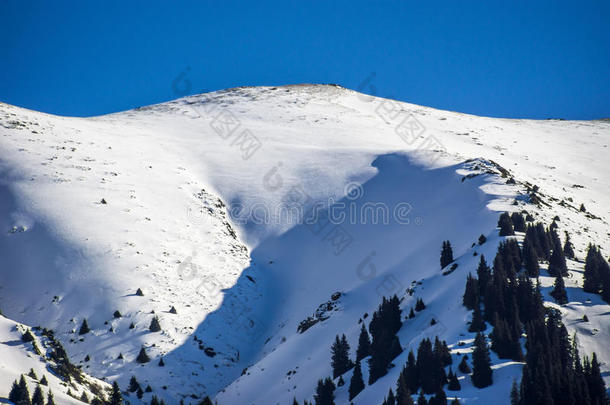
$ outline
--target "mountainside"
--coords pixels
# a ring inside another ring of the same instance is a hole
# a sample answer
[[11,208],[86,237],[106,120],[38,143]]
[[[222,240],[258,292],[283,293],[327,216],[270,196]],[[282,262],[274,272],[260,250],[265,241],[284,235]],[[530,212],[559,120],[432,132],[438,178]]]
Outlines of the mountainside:
[[[397,294],[404,317],[421,297],[427,308],[397,331],[403,351],[387,374],[354,398],[353,404],[380,404],[396,381],[410,349],[416,350],[422,338],[440,336],[452,351],[454,370],[462,354],[470,352],[475,333],[467,332],[471,314],[461,303],[468,272],[474,273],[483,254],[491,263],[501,240],[496,227],[500,213],[525,211],[548,226],[555,219],[562,242],[568,231],[578,260],[568,260],[568,303],[559,307],[550,295],[554,280],[541,263],[541,291],[549,306],[559,308],[570,334],[576,332],[582,354],[597,353],[607,386],[610,382],[610,306],[597,295],[581,291],[587,244],[597,244],[607,261],[610,250],[610,189],[608,151],[610,123],[606,121],[513,120],[478,117],[372,97],[332,85],[301,85],[297,86],[238,88],[195,96],[115,114],[88,118],[57,117],[0,103],[0,307],[7,320],[52,329],[74,362],[90,375],[127,388],[131,376],[153,389],[142,398],[148,404],[153,394],[169,403],[196,403],[207,394],[222,404],[283,404],[312,399],[319,379],[332,375],[329,349],[337,334],[345,334],[354,354],[362,325],[385,297]],[[466,403],[509,403],[510,384],[521,376],[522,363],[492,356],[495,384],[482,390],[474,387],[467,376],[460,374],[461,390],[447,394]],[[0,381],[11,382],[32,366],[0,356]],[[457,269],[440,269],[439,253],[444,240],[450,240]],[[348,403],[349,370],[343,377],[347,383],[335,391],[336,404]],[[135,360],[143,347],[151,361],[143,364]],[[161,331],[150,331],[152,319],[159,319]],[[84,319],[91,331],[79,334]],[[14,351],[4,338],[0,349]],[[8,396],[9,386],[2,386],[0,396]],[[369,372],[362,362],[365,382]],[[134,393],[128,401],[139,403]]]

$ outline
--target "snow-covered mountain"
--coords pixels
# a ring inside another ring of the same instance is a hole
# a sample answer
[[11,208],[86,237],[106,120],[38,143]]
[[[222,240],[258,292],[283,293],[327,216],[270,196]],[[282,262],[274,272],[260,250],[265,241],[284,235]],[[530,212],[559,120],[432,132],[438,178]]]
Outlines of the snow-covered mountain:
[[[474,334],[466,331],[470,313],[461,303],[467,274],[475,270],[481,254],[492,260],[500,240],[496,226],[500,212],[525,210],[548,225],[557,215],[560,234],[568,230],[580,261],[589,242],[600,246],[606,257],[610,251],[610,190],[608,150],[610,121],[513,120],[479,117],[372,97],[329,84],[229,89],[110,115],[88,118],[57,117],[0,103],[0,307],[6,317],[20,323],[52,329],[74,362],[92,376],[127,387],[131,375],[154,389],[142,398],[148,403],[154,394],[170,403],[194,403],[207,394],[222,404],[290,404],[293,398],[311,400],[318,379],[331,375],[330,346],[337,334],[344,334],[355,351],[362,318],[376,309],[383,296],[398,295],[404,315],[421,297],[428,309],[402,326],[398,334],[404,352],[393,362],[401,366],[422,338],[438,336],[447,341],[455,357],[470,350]],[[560,308],[570,334],[576,331],[582,352],[598,354],[607,384],[610,380],[610,307],[597,295],[581,292],[583,263],[569,260],[569,304],[559,307],[547,296],[555,278],[540,276],[547,304]],[[493,357],[494,385],[481,390],[473,387],[467,376],[460,376],[462,390],[456,393],[463,403],[508,403],[512,380],[521,376],[522,364]],[[399,366],[355,397],[353,404],[378,404],[397,381]],[[33,366],[0,357],[1,396],[7,396],[12,381]],[[444,276],[438,261],[442,241],[450,239],[458,268]],[[347,403],[347,384],[336,391],[336,403]],[[147,364],[134,361],[143,346],[152,360]],[[150,332],[152,318],[158,317],[162,331]],[[92,331],[81,336],[78,332],[85,318]],[[310,316],[311,327],[301,333],[298,326]],[[20,349],[3,339],[2,351]],[[476,243],[481,234],[488,238],[484,245]],[[590,322],[578,322],[585,313]],[[139,403],[133,393],[128,401]]]

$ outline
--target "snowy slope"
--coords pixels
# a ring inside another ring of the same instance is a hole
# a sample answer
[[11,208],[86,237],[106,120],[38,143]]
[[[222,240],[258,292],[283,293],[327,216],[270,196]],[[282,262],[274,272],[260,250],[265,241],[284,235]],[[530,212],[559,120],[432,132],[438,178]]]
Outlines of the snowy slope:
[[[457,351],[466,351],[472,336],[464,333],[468,312],[459,304],[467,272],[475,270],[474,250],[492,259],[499,239],[495,226],[500,211],[526,209],[547,223],[558,214],[560,231],[569,230],[580,259],[588,242],[599,244],[606,256],[610,250],[610,181],[604,176],[610,168],[607,158],[610,122],[543,121],[492,119],[438,110],[366,96],[337,86],[305,85],[231,89],[111,115],[89,118],[58,117],[0,104],[0,215],[2,270],[0,281],[0,307],[10,319],[54,329],[76,362],[90,355],[87,372],[126,385],[131,375],[152,386],[156,395],[175,400],[190,395],[217,395],[219,403],[289,403],[293,398],[311,398],[317,380],[330,374],[330,345],[336,333],[345,333],[354,348],[364,312],[372,313],[385,293],[404,295],[403,309],[413,305],[405,291],[416,280],[415,293],[430,305],[420,326],[403,327],[399,334],[403,346],[416,345],[423,336],[439,334]],[[610,308],[594,296],[574,290],[575,301],[562,308],[569,328],[577,331],[585,352],[595,350],[609,371]],[[520,364],[498,363],[497,375],[508,382],[480,391],[463,378],[460,397],[475,400],[483,392],[505,398],[514,377],[520,375]],[[299,335],[296,327],[336,292],[342,292],[329,319]],[[379,403],[396,379],[400,366],[359,395],[355,403]],[[449,276],[442,276],[437,259],[442,240],[451,240],[459,268]],[[537,206],[527,203],[526,183],[538,185],[543,203]],[[145,366],[133,362],[143,344],[153,361]],[[86,317],[92,330],[81,342],[75,332]],[[148,332],[153,310],[160,318],[163,332]],[[321,213],[314,224],[301,221],[303,212]],[[588,326],[576,322],[584,311],[595,315]],[[577,281],[583,264],[570,263],[574,276],[568,283]],[[490,241],[481,247],[471,247],[481,233]],[[347,386],[338,389],[338,404],[347,399]],[[439,321],[434,330],[428,328],[431,317]],[[330,214],[339,216],[338,221],[325,221]],[[582,202],[589,213],[577,210]],[[162,356],[166,367],[156,366]],[[140,287],[145,296],[134,295]]]

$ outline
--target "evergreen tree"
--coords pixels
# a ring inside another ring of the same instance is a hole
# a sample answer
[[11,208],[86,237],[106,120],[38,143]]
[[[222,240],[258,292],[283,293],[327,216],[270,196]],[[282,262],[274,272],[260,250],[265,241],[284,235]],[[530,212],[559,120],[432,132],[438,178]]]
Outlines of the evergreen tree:
[[452,248],[449,240],[443,242],[440,259],[440,264],[442,269],[443,268],[454,261],[453,256]]
[[387,370],[393,358],[397,356],[402,350],[398,340],[395,335],[401,327],[401,312],[398,297],[395,295],[389,299],[383,298],[378,310],[374,312],[369,328],[372,338],[369,363],[369,384],[373,383],[379,378],[387,373]]
[[553,250],[549,260],[549,265],[548,270],[550,275],[555,276],[559,275],[563,276],[567,276],[568,272],[565,257],[561,247],[557,248],[556,246]]
[[468,364],[467,359],[467,355],[464,355],[459,365],[458,366],[459,371],[463,373],[464,374],[470,374],[472,370]]
[[52,394],[51,390],[49,390],[47,396],[47,400],[46,405],[55,405],[54,398],[53,394]]
[[480,332],[485,330],[486,328],[485,321],[481,312],[480,308],[481,307],[477,304],[474,309],[472,319],[472,321],[469,327],[469,332]]
[[492,375],[491,363],[490,361],[488,347],[484,335],[479,332],[476,336],[474,344],[475,348],[472,354],[473,358],[473,372],[472,377],[473,385],[478,388],[483,388],[493,384]]
[[538,258],[535,247],[534,247],[532,242],[531,242],[526,238],[523,244],[523,252],[524,266],[529,277],[539,277],[539,267]]
[[121,318],[122,316],[122,314],[117,310],[113,313],[113,317],[116,318]]
[[348,391],[349,393],[349,400],[351,400],[359,394],[365,387],[362,374],[361,368],[360,361],[356,361],[356,364],[353,372]]
[[411,395],[411,392],[408,385],[404,372],[401,373],[397,382],[396,397],[396,405],[414,405]]
[[414,318],[415,316],[414,310],[412,306],[410,309],[410,311],[408,317],[410,319]]
[[550,294],[555,300],[558,304],[562,305],[567,303],[568,299],[566,290],[563,278],[561,275],[557,275],[555,281],[553,290]]
[[39,385],[37,385],[35,390],[32,396],[32,402],[31,400],[32,405],[44,405],[44,396],[42,391]]
[[520,405],[521,403],[520,392],[516,380],[513,380],[513,383],[511,389],[510,397],[511,401],[511,405]]
[[395,397],[393,392],[391,388],[389,390],[388,397],[384,399],[384,400],[383,404],[388,405],[396,405]]
[[457,391],[461,390],[461,386],[458,379],[456,374],[451,370],[450,371],[448,378],[449,382],[448,386],[448,390],[455,391]]
[[416,300],[415,311],[419,312],[425,309],[426,307],[422,299],[420,298],[419,298]]
[[151,321],[149,328],[150,331],[153,332],[157,332],[161,331],[161,326],[159,320],[157,316],[154,316]]
[[479,245],[483,245],[486,241],[487,240],[485,236],[482,234],[481,234],[478,239],[478,241]]
[[362,359],[366,357],[370,354],[370,338],[368,333],[363,322],[361,329],[359,337],[358,345],[356,353],[356,360],[357,362]]
[[86,318],[84,318],[79,331],[79,335],[83,335],[89,333],[90,331]]
[[135,376],[132,376],[130,379],[128,390],[130,392],[136,392],[140,386]]
[[315,405],[335,405],[334,400],[334,391],[336,387],[331,379],[327,377],[323,380],[319,380],[316,390],[316,394],[314,395]]
[[89,399],[85,391],[84,390],[80,398],[80,401],[85,403],[89,403]]
[[144,392],[141,387],[138,387],[137,392],[136,390],[136,395],[138,399],[142,399]]
[[20,394],[18,398],[15,402],[16,405],[31,405],[30,396],[27,384],[24,376],[22,374],[21,376],[18,385]]
[[412,350],[410,350],[408,356],[407,361],[401,372],[401,374],[406,382],[410,391],[416,393],[419,387],[418,372],[415,356]]
[[501,215],[498,222],[498,227],[500,228],[499,235],[502,236],[507,236],[514,235],[514,230],[513,223],[510,216],[506,211],[505,213],[501,214]]
[[467,277],[466,285],[465,290],[463,297],[463,304],[467,309],[472,310],[478,304],[479,288],[478,284],[478,280],[469,273]]
[[40,381],[40,384],[47,387],[48,383],[47,379],[45,375],[44,374]]
[[521,213],[515,212],[514,211],[511,215],[511,219],[513,224],[514,231],[523,232],[527,231],[526,230],[526,225],[525,220]]
[[479,290],[479,296],[485,295],[485,290],[491,278],[491,270],[486,261],[484,255],[481,255],[478,267],[477,268],[477,275]]
[[605,405],[608,400],[606,393],[606,389],[604,381],[601,375],[599,364],[597,357],[594,352],[593,354],[590,367],[586,376],[591,400],[593,404]]
[[136,359],[137,362],[140,363],[146,363],[150,361],[150,359],[146,352],[144,347],[142,346],[140,351]]
[[571,242],[570,237],[567,231],[565,231],[565,241],[564,245],[563,250],[565,257],[573,260],[575,258],[575,254],[573,249],[573,245]]
[[160,358],[158,365],[159,367],[163,367],[165,366],[165,362],[164,362],[163,358]]
[[111,392],[109,405],[121,405],[123,404],[123,400],[121,392],[118,383],[115,381],[112,386],[112,392]]
[[447,399],[446,395],[444,391],[441,386],[436,392],[434,396],[430,398],[429,404],[432,405],[447,405]]

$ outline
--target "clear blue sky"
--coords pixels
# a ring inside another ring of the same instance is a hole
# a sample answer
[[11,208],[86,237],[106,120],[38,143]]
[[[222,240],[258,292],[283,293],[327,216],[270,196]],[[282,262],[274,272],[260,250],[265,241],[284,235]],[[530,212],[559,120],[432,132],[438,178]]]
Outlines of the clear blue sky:
[[[172,89],[172,81],[183,71],[191,84],[190,94],[244,85],[274,85],[298,83],[335,83],[365,92],[438,108],[490,116],[509,117],[590,119],[610,116],[610,2],[606,1],[477,1],[404,1],[400,2],[324,1],[259,1],[253,2],[213,1],[173,2],[168,1],[124,2],[115,1],[31,2],[4,0],[0,2],[0,101],[55,114],[82,116],[97,115],[178,98]],[[364,83],[373,74],[372,82]]]

